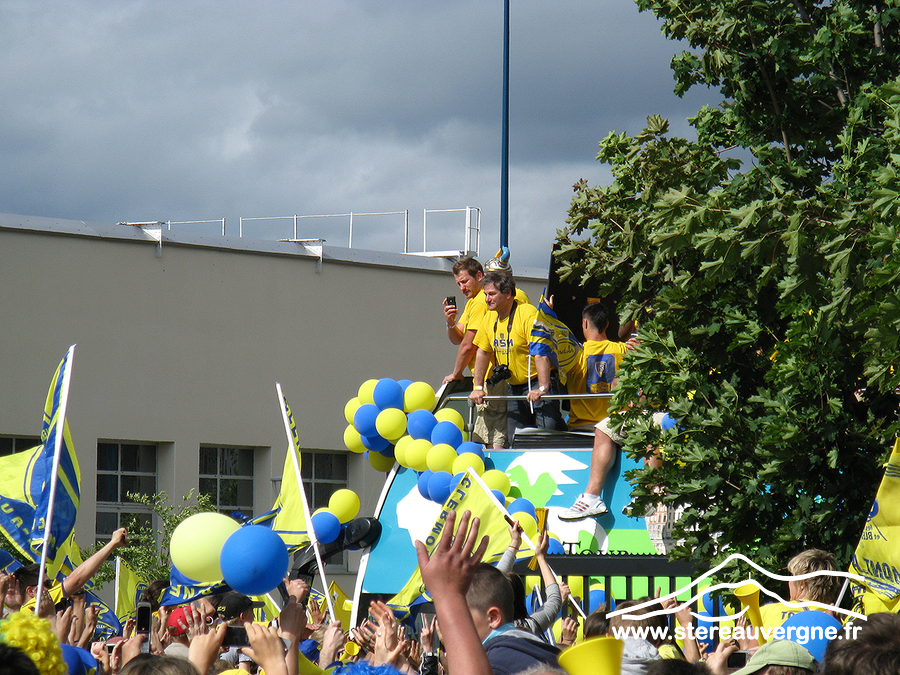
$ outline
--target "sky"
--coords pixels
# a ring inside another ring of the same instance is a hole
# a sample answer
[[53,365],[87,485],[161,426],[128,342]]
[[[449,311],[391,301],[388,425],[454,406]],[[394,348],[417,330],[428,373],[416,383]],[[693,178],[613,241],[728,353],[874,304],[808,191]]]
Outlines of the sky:
[[[481,259],[491,258],[499,243],[503,16],[503,0],[255,0],[251,1],[149,0],[0,0],[0,212],[105,223],[226,219],[226,234],[238,236],[239,218],[409,211],[409,250],[423,250],[423,210],[478,208],[481,213]],[[513,264],[546,269],[555,232],[564,226],[575,183],[583,178],[596,185],[612,182],[609,169],[595,161],[599,142],[611,131],[637,133],[651,113],[669,118],[673,133],[693,137],[686,119],[719,95],[706,89],[675,97],[669,61],[685,47],[665,39],[655,16],[639,12],[632,0],[511,0],[510,33],[509,238]],[[352,247],[400,252],[405,244],[403,215],[355,216]],[[448,250],[464,247],[464,213],[429,213],[427,249]],[[301,218],[298,237],[326,239],[329,245],[348,246],[349,218]],[[277,239],[294,236],[291,220],[244,222],[244,237]],[[215,233],[220,224],[171,226],[175,229]]]

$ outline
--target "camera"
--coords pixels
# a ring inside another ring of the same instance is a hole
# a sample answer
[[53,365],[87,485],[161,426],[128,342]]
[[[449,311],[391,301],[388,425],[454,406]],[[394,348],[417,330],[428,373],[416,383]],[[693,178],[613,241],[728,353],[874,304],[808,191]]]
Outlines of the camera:
[[456,307],[456,297],[454,296],[447,296],[445,300],[445,305],[450,306]]
[[741,650],[734,652],[728,656],[727,661],[726,668],[731,669],[739,669],[745,667],[749,659],[749,652]]
[[486,383],[492,386],[494,386],[505,380],[509,379],[512,374],[507,364],[498,364],[493,367],[491,376],[486,379]]

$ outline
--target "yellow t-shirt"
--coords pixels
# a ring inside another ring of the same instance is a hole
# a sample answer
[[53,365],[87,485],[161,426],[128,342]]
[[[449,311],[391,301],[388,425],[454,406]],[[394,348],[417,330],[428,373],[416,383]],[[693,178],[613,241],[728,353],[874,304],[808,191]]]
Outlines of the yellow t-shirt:
[[[477,294],[468,300],[458,320],[464,332],[468,330],[475,330],[477,334],[477,330],[482,326],[485,316],[488,311],[483,289],[480,289]],[[519,304],[530,304],[527,294],[522,290],[517,288],[516,293],[516,299]],[[474,372],[475,360],[476,359],[474,352],[468,365],[470,369]]]
[[[529,361],[532,377],[536,376],[533,359],[529,357],[529,347],[531,331],[538,310],[534,306],[516,301],[512,315],[512,326],[509,326],[509,318],[501,321],[495,311],[487,311],[484,320],[475,337],[475,344],[478,348],[493,353],[494,363],[508,365],[512,374],[508,382],[513,385],[524,384],[528,378]],[[486,377],[491,375],[487,372]]]
[[[610,391],[621,361],[627,350],[627,345],[622,342],[587,340],[584,345],[581,357],[568,373],[566,383],[569,394],[586,393],[604,393]],[[570,403],[570,416],[568,423],[571,428],[598,422],[608,416],[609,399],[589,399],[581,400],[573,399]]]
[[[63,586],[58,582],[54,582],[52,586],[48,590],[51,599],[54,604],[59,603],[63,598]],[[32,598],[23,603],[21,610],[34,613],[36,602],[36,598]]]

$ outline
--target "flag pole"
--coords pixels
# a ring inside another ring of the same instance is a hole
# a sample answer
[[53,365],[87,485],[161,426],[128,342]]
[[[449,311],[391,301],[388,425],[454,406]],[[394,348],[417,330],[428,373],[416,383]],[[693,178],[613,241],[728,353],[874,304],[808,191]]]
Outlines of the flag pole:
[[35,615],[40,616],[40,606],[43,593],[43,587],[48,550],[48,539],[50,535],[54,508],[58,473],[61,449],[65,433],[65,418],[71,374],[72,361],[75,345],[71,345],[65,357],[65,366],[62,373],[62,382],[57,419],[55,427],[54,451],[50,483],[50,493],[42,547],[35,607]]
[[279,402],[289,444],[288,450],[290,454],[302,500],[303,511],[310,542],[313,547],[328,608],[331,622],[335,622],[335,615],[332,601],[328,592],[328,585],[317,539],[312,524],[308,502],[297,458],[297,452],[299,452],[299,443],[295,441],[286,407],[286,401],[283,394],[280,383],[276,382],[276,388],[279,398]]

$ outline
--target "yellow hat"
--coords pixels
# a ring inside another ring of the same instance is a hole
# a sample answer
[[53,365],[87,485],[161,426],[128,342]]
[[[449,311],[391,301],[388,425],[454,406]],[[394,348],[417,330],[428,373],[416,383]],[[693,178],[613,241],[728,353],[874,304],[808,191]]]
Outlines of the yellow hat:
[[561,667],[570,675],[620,675],[624,643],[620,640],[613,637],[600,636],[587,639],[583,642],[562,652],[558,659]]

